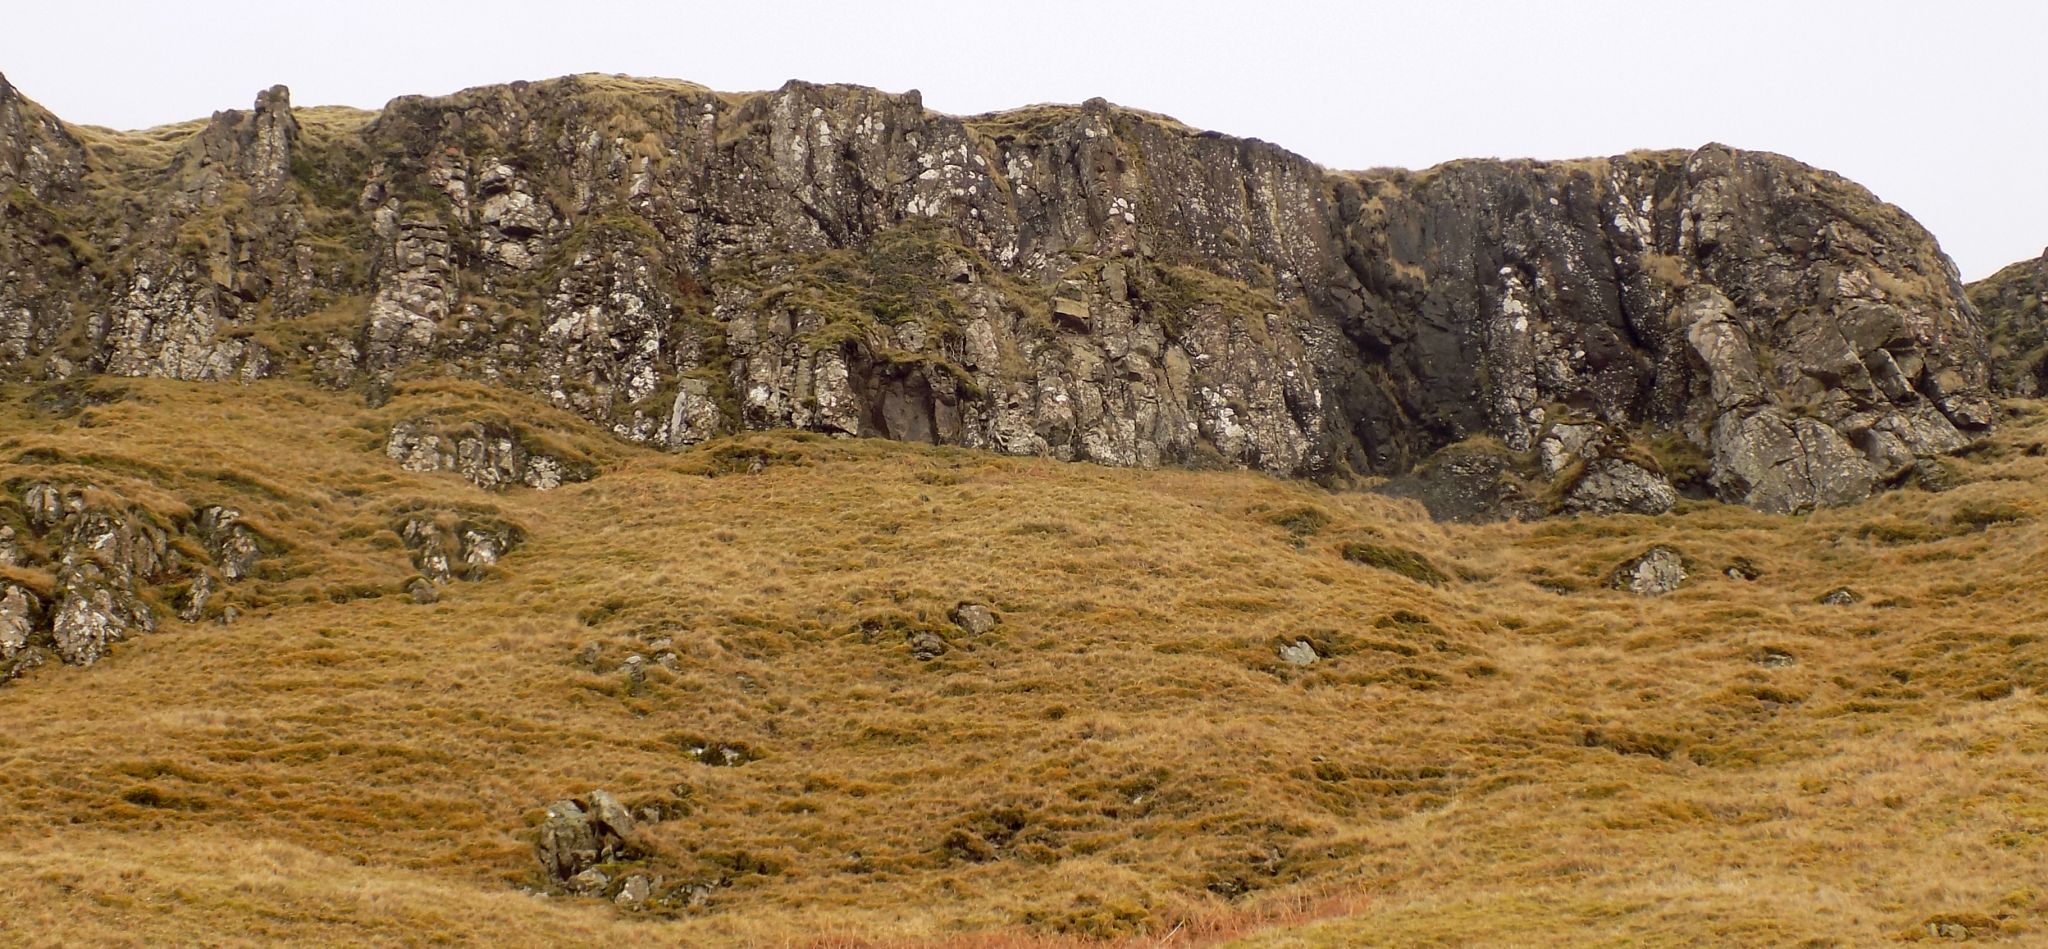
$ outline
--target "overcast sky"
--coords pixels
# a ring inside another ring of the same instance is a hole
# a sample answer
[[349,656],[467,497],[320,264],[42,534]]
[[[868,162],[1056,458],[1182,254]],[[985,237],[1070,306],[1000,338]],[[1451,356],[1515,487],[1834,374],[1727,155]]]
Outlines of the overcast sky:
[[1522,2],[1138,2],[1043,0],[1027,3],[728,0],[715,4],[611,0],[452,2],[41,2],[10,0],[0,23],[0,73],[68,121],[135,129],[248,105],[261,87],[289,84],[295,104],[378,106],[394,96],[590,71],[684,78],[725,90],[773,89],[789,77],[921,90],[929,107],[958,114],[1098,96],[1228,133],[1271,140],[1331,167],[1423,166],[1462,156],[1561,158],[1717,142],[1784,153],[1849,176],[1918,217],[1974,280],[2048,246],[2048,2],[1947,0],[1836,2],[1529,0]]

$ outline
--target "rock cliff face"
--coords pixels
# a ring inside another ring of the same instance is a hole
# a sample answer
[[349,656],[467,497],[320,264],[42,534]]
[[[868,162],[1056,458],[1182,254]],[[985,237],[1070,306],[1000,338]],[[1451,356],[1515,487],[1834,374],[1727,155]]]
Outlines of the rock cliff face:
[[1843,179],[1778,156],[1719,147],[1557,163],[1469,161],[1417,172],[1334,173],[1268,143],[1228,138],[1099,101],[962,118],[927,112],[917,95],[793,82],[773,92],[731,96],[676,82],[574,77],[395,100],[379,113],[292,108],[282,87],[200,124],[133,134],[69,128],[0,83],[0,377],[37,380],[97,372],[213,381],[291,375],[381,398],[405,378],[451,373],[535,392],[628,440],[679,448],[731,430],[787,426],[1125,465],[1228,464],[1308,477],[1403,473],[1446,446],[1475,439],[1524,468],[1569,440],[1583,456],[1542,470],[1579,511],[1668,508],[1674,484],[1779,512],[1855,500],[1993,422],[1985,341],[1953,266],[1912,219]]
[[2048,396],[2048,250],[2039,258],[2012,264],[1991,277],[1967,286],[1968,299],[1978,308],[1991,349],[1997,384],[2011,394],[2023,397]]

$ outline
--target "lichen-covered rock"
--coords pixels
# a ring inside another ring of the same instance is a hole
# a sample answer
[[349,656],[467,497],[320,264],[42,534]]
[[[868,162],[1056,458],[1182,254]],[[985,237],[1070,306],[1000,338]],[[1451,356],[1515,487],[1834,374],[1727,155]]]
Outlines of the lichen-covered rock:
[[[1654,509],[1665,503],[1653,469],[1578,456],[1560,422],[1624,440],[1675,434],[1706,459],[1697,482],[1727,501],[1788,513],[1861,498],[1993,422],[1989,350],[1953,266],[1917,223],[1850,182],[1780,156],[1718,146],[1563,162],[1459,161],[1424,171],[1331,172],[1273,145],[1199,132],[1099,100],[964,118],[928,112],[917,95],[793,82],[771,92],[723,97],[701,87],[583,76],[395,100],[379,113],[302,138],[283,88],[265,91],[251,110],[220,113],[166,153],[112,150],[94,165],[64,126],[0,82],[0,184],[18,181],[35,200],[0,214],[0,379],[107,372],[213,381],[285,374],[384,398],[406,378],[454,375],[524,390],[632,441],[680,449],[733,430],[789,427],[1122,465],[1223,464],[1310,477],[1407,473],[1446,447],[1485,437],[1517,456],[1536,450],[1549,478],[1584,461],[1590,472],[1563,510]],[[486,433],[394,436],[393,457],[498,485],[572,478]],[[1437,508],[1535,516],[1552,506],[1498,495],[1468,459],[1434,468],[1465,484]],[[117,262],[86,265],[80,246],[121,246]]]
[[467,422],[449,429],[438,428],[432,420],[420,419],[399,422],[392,429],[386,442],[386,454],[409,472],[453,471],[485,490],[497,490],[514,484],[541,490],[556,488],[566,481],[586,480],[590,473],[585,465],[567,463],[550,455],[531,451],[512,427],[496,422]]
[[2041,257],[2007,266],[1991,277],[1967,286],[1968,298],[1980,311],[1997,382],[2003,390],[2017,397],[2048,397],[2048,250]]
[[1309,666],[1319,661],[1320,657],[1311,643],[1305,640],[1297,640],[1277,647],[1278,656],[1285,663],[1297,666]]
[[17,584],[0,583],[0,684],[18,677],[45,662],[45,649],[48,645],[47,625],[41,600],[31,591]]
[[57,569],[57,604],[51,622],[51,643],[57,656],[71,665],[90,665],[103,656],[110,645],[134,633],[153,631],[157,622],[151,608],[138,596],[138,587],[164,573],[167,541],[163,531],[130,515],[87,509],[70,516]]
[[986,606],[978,603],[960,603],[950,610],[948,616],[952,622],[970,635],[980,636],[993,631],[1000,621],[998,616]]
[[[521,533],[514,528],[496,523],[415,513],[402,519],[396,527],[400,539],[422,577],[433,583],[445,583],[455,579],[481,580],[497,562],[518,544]],[[424,600],[416,588],[412,593],[419,602],[430,602],[438,596]]]
[[198,511],[196,526],[202,540],[226,580],[233,581],[249,577],[264,554],[261,542],[255,533],[241,522],[241,512],[233,507],[211,506]]
[[565,884],[600,861],[603,848],[598,831],[579,803],[572,800],[561,800],[548,805],[546,818],[540,827],[536,843],[536,855],[546,876],[556,884]]
[[557,801],[547,806],[547,813],[536,835],[535,852],[545,877],[553,884],[578,895],[597,895],[606,889],[611,877],[596,870],[598,866],[633,856],[626,839],[636,827],[634,818],[613,796],[602,790],[594,790],[583,798]]
[[1616,513],[1659,514],[1670,511],[1677,501],[1677,492],[1665,478],[1635,462],[1622,458],[1606,457],[1590,462],[1576,481],[1566,492],[1561,507],[1565,513],[1612,514]]
[[39,599],[27,589],[17,584],[0,584],[0,664],[8,663],[30,648],[40,626],[41,605]]
[[206,607],[215,590],[216,585],[212,575],[206,572],[200,572],[194,576],[186,590],[179,605],[178,617],[187,623],[197,622],[206,615]]
[[[83,486],[34,483],[23,489],[21,507],[36,546],[25,546],[10,531],[8,538],[14,565],[44,571],[54,580],[47,598],[19,584],[0,584],[0,680],[8,679],[49,657],[71,665],[91,665],[105,656],[112,646],[136,634],[156,630],[158,621],[149,596],[177,604],[181,620],[198,621],[217,591],[216,578],[204,565],[188,561],[173,542],[174,521],[105,491]],[[219,507],[205,509],[186,527],[193,539],[211,552],[232,580],[245,576],[260,550],[236,511]]]
[[1675,549],[1664,546],[1656,546],[1618,566],[1609,577],[1609,586],[1641,596],[1660,596],[1677,590],[1687,579],[1687,572],[1682,555]]
[[938,658],[949,652],[950,646],[945,637],[938,630],[922,627],[913,627],[905,631],[905,637],[912,656],[919,661],[930,661]]

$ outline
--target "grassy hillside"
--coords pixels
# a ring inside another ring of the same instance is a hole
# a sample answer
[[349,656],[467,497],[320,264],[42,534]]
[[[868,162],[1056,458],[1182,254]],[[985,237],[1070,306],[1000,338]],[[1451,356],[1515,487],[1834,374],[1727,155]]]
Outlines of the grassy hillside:
[[[0,689],[0,942],[21,944],[1066,945],[1102,938],[1142,945],[1865,945],[1946,937],[2038,943],[2048,930],[2048,403],[2020,403],[1996,440],[1949,464],[1959,484],[1793,519],[1703,503],[1666,515],[1465,527],[1431,524],[1410,504],[1235,473],[1125,471],[872,441],[755,434],[671,456],[615,443],[539,405],[453,383],[406,388],[382,408],[286,382],[231,387],[101,379],[88,408],[29,389],[0,392],[0,482],[85,481],[160,509],[230,502],[279,554],[259,576],[228,589],[238,623],[165,624],[89,668],[48,666]],[[546,803],[598,787],[667,815],[635,840],[666,885],[697,884],[697,898],[629,913],[598,900],[543,896],[531,840]],[[425,414],[504,417],[599,468],[595,479],[549,491],[483,492],[455,475],[403,472],[381,449],[391,423]],[[525,539],[482,581],[452,583],[426,606],[401,592],[414,575],[393,524],[417,509],[496,519]],[[1604,586],[1613,566],[1657,543],[1684,553],[1692,579],[1672,596],[1646,600]],[[976,637],[946,619],[958,602],[986,603],[1002,623]],[[623,662],[664,638],[677,658],[634,677]],[[1278,651],[1302,639],[1323,658],[1297,667]],[[1847,585],[1860,603],[1818,602]]]

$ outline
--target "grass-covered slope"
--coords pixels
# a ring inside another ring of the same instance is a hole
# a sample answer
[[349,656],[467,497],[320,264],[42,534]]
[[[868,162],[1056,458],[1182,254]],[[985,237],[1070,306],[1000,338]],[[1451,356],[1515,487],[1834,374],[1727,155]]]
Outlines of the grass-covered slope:
[[[1959,934],[2020,942],[2048,939],[2048,462],[2048,404],[2024,403],[1994,441],[1952,462],[1953,490],[1903,492],[1798,519],[1695,503],[1668,515],[1463,527],[1429,523],[1412,504],[1237,473],[1117,470],[865,440],[760,433],[672,455],[626,446],[516,396],[452,383],[404,388],[384,407],[282,381],[240,387],[100,379],[92,393],[9,390],[0,406],[0,476],[14,501],[29,482],[85,482],[156,509],[232,503],[274,554],[262,571],[223,592],[239,622],[166,623],[88,668],[46,665],[0,691],[0,943],[101,944],[1037,945],[1104,937],[1183,946],[1243,938],[1255,945],[1868,945]],[[599,900],[546,896],[531,844],[545,804],[596,788],[667,815],[635,836],[645,868],[699,895],[634,914]],[[503,419],[598,474],[555,490],[484,492],[454,474],[405,472],[382,449],[393,422],[424,416]],[[419,510],[512,525],[522,543],[479,581],[449,583],[426,605],[402,592],[415,573],[393,525]],[[1660,543],[1683,553],[1691,580],[1673,595],[1647,600],[1606,586],[1613,566]],[[975,636],[946,618],[961,601],[987,604],[1002,622]],[[663,638],[676,658],[634,679],[622,662]],[[1279,649],[1305,639],[1321,659],[1297,667]],[[1818,602],[1847,585],[1860,603]]]

